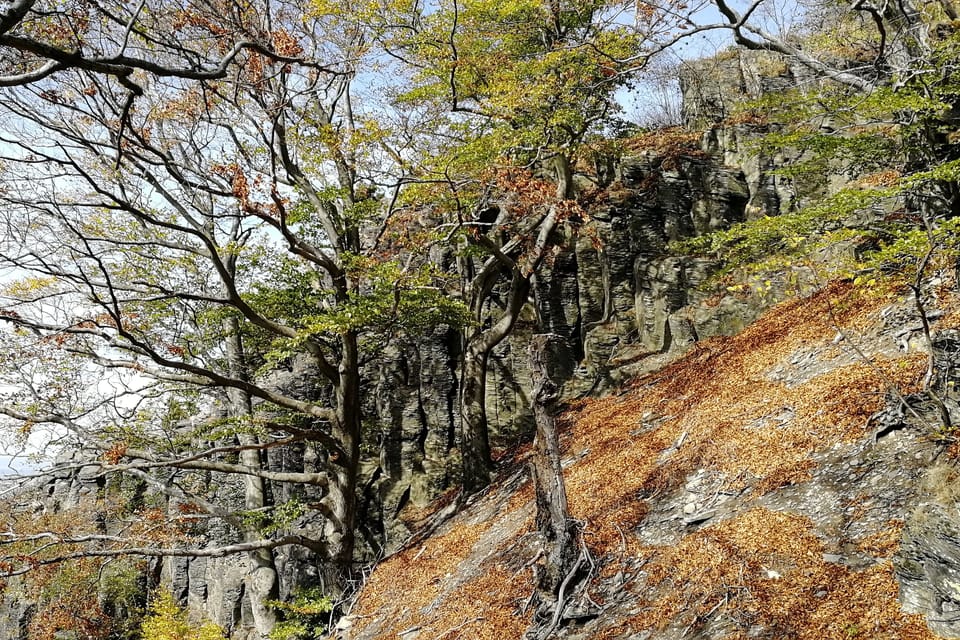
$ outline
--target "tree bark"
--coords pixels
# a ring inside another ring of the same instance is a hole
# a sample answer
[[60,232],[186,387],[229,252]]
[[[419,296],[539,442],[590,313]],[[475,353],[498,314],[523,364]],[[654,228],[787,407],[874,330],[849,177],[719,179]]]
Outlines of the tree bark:
[[329,552],[324,572],[324,589],[329,593],[339,591],[352,571],[355,540],[356,498],[359,466],[361,426],[359,352],[356,334],[351,331],[342,336],[343,353],[339,365],[339,379],[335,391],[335,403],[337,419],[333,427],[333,437],[341,446],[341,451],[331,455],[329,462],[330,476],[329,492],[324,501],[327,511],[327,520],[324,533]]
[[556,195],[558,200],[571,199],[574,195],[573,169],[568,157],[559,153],[553,159],[557,186]]
[[467,341],[461,375],[461,441],[462,479],[465,496],[474,493],[488,486],[493,465],[489,441],[489,428],[486,409],[486,377],[489,355],[495,347],[510,334],[529,296],[531,274],[522,272],[519,268],[515,268],[513,274],[505,310],[499,319],[489,328],[475,332]]
[[461,381],[461,441],[460,446],[462,473],[462,482],[465,495],[470,495],[488,486],[493,466],[489,441],[489,433],[486,412],[486,379],[488,352],[478,348],[477,341],[471,341],[468,345],[463,357]]
[[533,409],[536,425],[536,430],[531,467],[536,499],[536,525],[544,541],[546,561],[538,577],[538,588],[545,594],[554,595],[564,577],[570,570],[576,557],[574,541],[576,536],[576,523],[570,518],[561,463],[561,454],[555,420],[556,404],[559,394],[559,388],[550,375],[549,357],[552,350],[551,345],[562,340],[560,336],[549,334],[538,334],[531,339],[529,351],[533,381]]
[[529,346],[529,353],[533,382],[533,409],[536,425],[536,432],[531,463],[531,474],[535,489],[536,523],[543,547],[542,551],[543,563],[535,566],[534,573],[539,606],[532,625],[525,637],[529,640],[544,640],[551,636],[559,623],[563,610],[572,593],[571,587],[583,581],[577,578],[582,560],[577,545],[578,527],[576,521],[570,518],[561,462],[561,455],[555,419],[560,388],[551,375],[550,359],[556,344],[562,342],[562,337],[551,334],[540,334],[533,337]]
[[[276,624],[276,612],[266,603],[279,598],[279,580],[272,549],[254,549],[247,553],[250,568],[245,580],[256,631],[260,638],[266,640]],[[239,323],[235,317],[225,321],[227,337],[225,343],[228,366],[232,377],[245,380],[247,376]],[[267,506],[265,480],[253,475],[244,475],[244,508],[248,511],[257,511]],[[229,389],[228,393],[229,399],[229,411],[232,417],[239,418],[251,416],[253,411],[250,395],[240,389]],[[243,449],[240,453],[240,464],[259,469],[262,465],[260,450],[255,449]],[[245,542],[252,542],[262,539],[264,535],[252,524],[245,527],[243,533]],[[248,434],[238,434],[239,445],[258,445],[256,436]]]
[[[552,207],[536,228],[537,233],[534,243],[516,263],[509,262],[511,281],[502,314],[491,322],[490,327],[478,329],[467,339],[461,377],[461,464],[464,495],[475,493],[489,484],[492,463],[489,440],[489,428],[486,410],[486,373],[489,355],[512,331],[530,294],[532,278],[545,256],[550,236],[557,225],[557,207]],[[471,302],[475,316],[480,320],[484,303],[493,287],[484,279],[494,277],[496,271],[486,271],[471,284],[471,290],[485,292],[472,298]]]

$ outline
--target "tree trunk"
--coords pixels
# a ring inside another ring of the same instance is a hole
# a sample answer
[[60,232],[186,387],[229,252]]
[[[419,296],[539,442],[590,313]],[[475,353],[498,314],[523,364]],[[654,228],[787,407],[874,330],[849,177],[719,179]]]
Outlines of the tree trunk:
[[[532,277],[545,255],[550,235],[556,227],[557,221],[556,207],[551,207],[550,211],[541,221],[535,241],[518,263],[511,265],[511,280],[503,311],[487,328],[477,330],[467,339],[461,377],[461,454],[464,495],[469,495],[487,486],[493,466],[490,452],[488,424],[486,410],[486,372],[489,355],[512,331],[529,296]],[[485,291],[484,295],[475,296],[471,302],[475,316],[481,318],[481,312],[493,287],[484,282],[471,283],[472,291]],[[564,183],[563,190],[569,189],[569,183]],[[487,272],[487,276],[496,272]]]
[[545,543],[546,562],[539,577],[539,588],[546,593],[554,594],[571,566],[576,556],[573,542],[576,535],[576,525],[569,516],[565,486],[562,473],[560,446],[554,416],[559,389],[550,376],[549,363],[552,343],[562,341],[561,337],[551,334],[540,334],[533,337],[529,347],[529,353],[534,387],[533,406],[536,428],[531,468],[535,491],[537,512],[536,517],[537,527]]
[[493,467],[490,449],[485,397],[486,393],[486,373],[488,352],[477,349],[476,341],[472,341],[465,350],[461,378],[461,438],[460,449],[462,464],[462,482],[465,495],[470,495],[486,487],[490,481],[490,474]]
[[342,448],[342,452],[331,456],[329,461],[330,475],[329,492],[324,501],[327,511],[327,521],[324,532],[328,551],[328,566],[324,568],[324,589],[329,593],[339,592],[342,588],[344,579],[351,576],[354,558],[357,487],[360,452],[361,418],[359,356],[356,334],[351,332],[343,336],[343,352],[339,367],[339,381],[335,390],[335,402],[337,421],[333,426],[333,436]]
[[531,473],[535,491],[537,528],[542,540],[544,562],[535,568],[535,579],[538,598],[540,602],[533,626],[526,637],[532,640],[539,640],[549,637],[559,622],[564,606],[571,593],[571,581],[577,574],[581,561],[577,546],[577,524],[569,515],[561,462],[560,446],[555,421],[556,404],[559,394],[559,388],[550,375],[550,357],[554,350],[553,345],[562,341],[562,337],[551,334],[540,334],[533,337],[529,347],[529,353],[533,382],[533,409],[536,425],[536,432],[531,463]]
[[477,331],[469,338],[464,354],[461,379],[461,460],[464,494],[469,495],[488,486],[493,465],[489,440],[489,428],[486,409],[486,377],[489,355],[496,346],[510,334],[528,297],[530,289],[530,273],[524,274],[518,269],[514,271],[506,307],[500,318],[487,329]]
[[[261,639],[266,640],[276,624],[276,613],[268,604],[269,600],[279,600],[279,581],[272,550],[267,548],[248,552],[248,559],[250,563],[250,569],[246,577],[245,581],[255,628]],[[253,541],[263,538],[256,529],[246,531],[244,536],[246,541]],[[250,483],[251,479],[248,475],[246,482]]]
[[[245,581],[255,628],[259,638],[266,640],[276,624],[276,612],[266,603],[279,598],[279,580],[272,549],[262,549],[248,552],[250,568]],[[236,318],[225,320],[227,334],[226,351],[230,375],[239,379],[246,379],[246,369],[243,347]],[[265,481],[261,478],[244,474],[244,508],[248,511],[260,510],[267,506]],[[230,417],[241,418],[252,416],[253,410],[250,395],[240,389],[230,389],[228,393]],[[241,464],[254,468],[262,468],[261,453],[256,449],[243,449],[239,455]],[[245,526],[243,533],[244,540],[250,542],[262,539],[263,535],[255,525]],[[240,445],[258,445],[257,436],[240,434],[237,439]]]
[[569,158],[562,154],[557,154],[553,159],[557,186],[556,195],[557,199],[562,200],[569,199],[574,196],[573,170]]

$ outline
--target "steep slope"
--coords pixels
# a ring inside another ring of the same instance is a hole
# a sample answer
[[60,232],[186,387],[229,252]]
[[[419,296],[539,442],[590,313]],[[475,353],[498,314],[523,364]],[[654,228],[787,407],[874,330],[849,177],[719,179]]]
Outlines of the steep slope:
[[[812,296],[779,305],[739,335],[702,342],[672,364],[633,383],[618,395],[584,402],[568,411],[563,441],[571,514],[581,521],[590,569],[589,588],[566,604],[556,638],[935,638],[923,616],[902,611],[895,567],[916,579],[903,591],[915,610],[929,614],[932,627],[942,634],[960,633],[950,621],[949,579],[932,586],[923,574],[951,575],[948,547],[956,549],[956,540],[941,535],[931,549],[919,505],[937,503],[955,516],[956,494],[947,487],[958,478],[951,452],[933,438],[918,390],[929,356],[912,338],[915,321],[906,298],[896,293],[865,295],[839,283]],[[454,517],[450,507],[438,511],[422,533],[374,569],[349,617],[341,623],[341,637],[356,639],[520,638],[531,621],[532,565],[538,561],[532,494],[520,453],[495,486]],[[941,337],[954,335],[960,314],[944,312],[935,327]],[[954,294],[941,286],[936,303],[943,312],[956,306]],[[898,554],[902,539],[913,555]]]

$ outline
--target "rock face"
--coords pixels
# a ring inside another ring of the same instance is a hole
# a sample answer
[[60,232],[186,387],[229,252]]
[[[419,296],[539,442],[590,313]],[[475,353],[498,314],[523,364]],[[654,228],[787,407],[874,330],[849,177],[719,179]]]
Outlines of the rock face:
[[[921,474],[921,490],[912,512],[906,522],[899,552],[894,559],[897,576],[900,583],[900,596],[906,610],[924,614],[930,628],[940,635],[947,637],[960,637],[960,474],[952,462],[946,461],[927,467]],[[954,420],[958,419],[957,409],[960,398],[957,387],[960,377],[960,334],[956,331],[938,333],[933,343],[938,375],[934,389],[952,412]]]
[[[771,173],[788,159],[783,152],[770,156],[747,152],[747,142],[759,133],[756,124],[727,122],[732,97],[749,97],[795,85],[804,73],[764,54],[742,53],[691,65],[681,78],[685,117],[689,124],[707,125],[699,151],[667,160],[651,152],[638,152],[618,163],[615,183],[579,229],[556,238],[557,251],[535,278],[533,295],[515,332],[493,352],[487,382],[487,408],[496,443],[507,447],[532,430],[527,343],[534,327],[566,339],[554,369],[565,373],[564,400],[609,393],[634,376],[660,368],[706,337],[737,334],[761,314],[767,302],[732,295],[710,296],[697,289],[716,269],[710,260],[675,254],[669,244],[727,227],[742,220],[791,210],[805,197],[830,188],[829,182],[800,190]],[[944,635],[960,635],[960,492],[944,489],[927,499],[922,488],[960,485],[960,473],[929,466],[933,446],[915,434],[896,429],[889,438],[859,440],[817,454],[817,472],[808,483],[792,484],[762,498],[723,491],[720,475],[691,471],[681,484],[648,501],[655,524],[634,533],[646,545],[674,544],[689,532],[753,507],[803,515],[822,536],[844,530],[851,538],[876,533],[884,525],[879,519],[844,517],[845,502],[864,481],[887,492],[872,496],[900,514],[910,512],[896,566],[907,608],[926,614],[932,629]],[[458,390],[462,347],[458,333],[441,326],[418,340],[390,344],[368,371],[365,395],[369,448],[361,482],[358,540],[370,559],[395,550],[411,533],[405,519],[413,507],[422,507],[457,480]],[[154,573],[195,616],[210,619],[232,632],[234,640],[253,637],[249,596],[245,593],[246,559],[168,559],[153,566]],[[308,553],[295,549],[277,553],[282,599],[297,585],[316,581],[319,571]],[[318,376],[295,358],[287,370],[273,372],[265,382],[294,396],[315,398],[326,391],[313,385]],[[47,487],[50,496],[67,506],[98,487],[82,470]],[[323,454],[311,448],[268,455],[270,470],[314,470]],[[22,638],[31,603],[10,603],[0,621],[0,638]],[[945,334],[940,341],[940,371],[952,372],[960,339]],[[850,567],[873,561],[862,552],[831,549],[829,562]],[[627,618],[637,599],[612,597],[613,610]],[[589,639],[603,625],[586,623],[564,637]],[[273,494],[274,502],[317,498],[306,488],[299,494]],[[237,505],[243,504],[241,486],[219,485],[220,496],[233,491]],[[657,429],[655,415],[649,424],[639,417],[635,434]],[[529,509],[507,524],[511,536],[519,531]],[[507,535],[501,530],[483,539],[491,546]],[[232,541],[227,530],[210,534],[219,543]],[[886,456],[906,461],[895,468],[882,465]],[[722,628],[708,629],[698,637],[722,637]],[[637,637],[686,637],[681,626],[666,635]],[[303,518],[295,527],[309,530],[318,524]],[[480,544],[474,554],[488,558],[491,550]],[[640,562],[623,570],[642,574]],[[503,496],[488,517],[511,499]],[[788,411],[769,419],[793,420]],[[926,486],[912,481],[926,473]],[[376,637],[375,633],[359,631],[357,637]]]
[[[564,336],[568,346],[558,369],[569,371],[564,389],[566,399],[604,394],[637,374],[656,370],[705,337],[737,334],[762,313],[764,304],[731,296],[708,298],[696,289],[715,269],[709,261],[671,253],[669,244],[756,217],[786,212],[841,185],[844,176],[827,176],[815,185],[790,182],[772,172],[792,159],[789,149],[766,155],[747,150],[766,125],[735,117],[732,107],[736,101],[786,89],[810,79],[808,72],[762,52],[738,52],[689,65],[681,77],[686,124],[705,128],[700,151],[668,163],[653,153],[637,153],[618,165],[616,187],[579,232],[562,237],[559,251],[537,276],[531,315],[544,330]],[[803,520],[806,544],[816,549],[806,574],[832,580],[841,575],[853,585],[883,573],[884,589],[899,583],[900,601],[887,602],[888,611],[922,613],[930,630],[945,637],[960,637],[960,476],[952,463],[940,459],[942,448],[929,438],[924,423],[937,419],[926,398],[908,397],[909,411],[892,395],[883,409],[865,420],[872,432],[812,451],[801,480],[792,478],[770,488],[761,483],[748,490],[730,491],[728,475],[691,468],[678,485],[622,498],[644,502],[644,524],[630,531],[618,530],[625,548],[671,546],[703,528],[718,540],[742,519],[763,528],[786,514]],[[632,633],[641,625],[611,626],[610,619],[641,619],[653,593],[629,589],[629,583],[651,580],[644,567],[650,558],[639,557],[608,579],[603,617],[571,615],[560,637],[723,638],[736,631],[748,637],[784,637],[746,619],[724,619],[727,599],[737,597],[728,587],[703,609],[704,618],[654,631]],[[498,349],[487,386],[491,423],[501,438],[529,429],[529,374],[523,353],[530,328],[523,326]],[[518,539],[510,554],[489,547],[485,532],[462,565],[445,568],[425,588],[436,595],[421,612],[432,617],[467,581],[477,562],[515,576],[537,551]],[[799,349],[767,374],[790,389],[829,375],[836,366],[854,366],[856,361],[823,357],[831,346]],[[917,322],[906,303],[887,309],[867,351],[878,357],[895,359],[918,346],[901,328]],[[421,357],[416,375],[402,378],[417,398],[446,396],[456,386],[456,352],[435,341],[426,349],[434,363],[444,362],[443,374],[426,376]],[[435,480],[413,490],[413,475],[383,481],[381,494],[389,505],[422,500],[452,472],[442,459],[456,440],[452,430],[433,451]],[[415,407],[393,415],[393,455],[424,458],[431,431],[426,412]],[[953,328],[937,334],[935,350],[940,381],[934,387],[957,418],[960,337]],[[502,513],[510,495],[491,495],[460,520],[468,527],[493,519],[497,538],[520,533],[530,510]],[[759,431],[796,422],[789,390],[782,404],[752,426]],[[344,636],[352,638],[387,638],[396,621],[378,613],[370,624]],[[447,536],[460,536],[451,523],[435,541],[421,542],[400,554],[432,561],[431,544],[445,548]],[[842,605],[845,597],[818,587],[806,594],[822,612]],[[661,416],[638,416],[631,440],[658,431]],[[764,578],[774,582],[804,561],[799,557],[781,566],[763,566]],[[687,432],[664,444],[660,456],[672,456],[687,440]],[[874,637],[860,623],[851,623],[842,631],[851,637]],[[414,626],[403,637],[430,637],[430,628]],[[570,452],[572,467],[591,451]],[[442,381],[439,394],[429,387],[428,380]],[[451,590],[434,586],[452,581]],[[456,628],[472,624],[465,616]],[[519,480],[511,476],[509,494]]]
[[[527,343],[535,325],[566,338],[557,368],[566,374],[565,399],[606,393],[638,373],[661,365],[705,337],[738,332],[756,316],[761,307],[730,295],[705,306],[706,295],[696,289],[715,267],[710,261],[670,254],[669,243],[726,227],[746,217],[748,204],[765,196],[753,193],[741,169],[723,164],[721,156],[697,153],[666,164],[654,154],[639,154],[619,164],[617,185],[608,201],[590,212],[590,220],[576,233],[559,238],[557,252],[536,279],[532,298],[515,332],[492,353],[487,381],[487,407],[495,442],[506,447],[531,432],[530,389]],[[458,393],[461,345],[458,333],[442,327],[416,341],[391,343],[370,369],[366,399],[372,451],[363,469],[359,539],[370,558],[392,550],[409,536],[404,507],[423,506],[457,481]],[[250,626],[250,605],[242,587],[247,565],[240,559],[172,559],[158,567],[164,584],[195,613],[222,625],[240,638]],[[274,372],[265,383],[301,397],[315,397],[324,391],[310,385],[318,377],[295,359],[286,370]],[[282,598],[298,583],[309,582],[318,574],[309,557],[278,555]],[[304,451],[286,459],[269,458],[273,470],[303,470],[319,453]],[[233,490],[242,505],[240,487],[218,487],[218,491]],[[278,503],[291,497],[276,495]]]
[[[835,187],[843,178],[830,176],[815,185],[797,184],[774,174],[774,169],[792,159],[790,152],[758,153],[751,144],[767,128],[749,121],[730,120],[734,101],[793,86],[808,74],[764,53],[742,52],[689,64],[680,77],[687,124],[704,128],[700,147],[667,159],[652,151],[636,151],[615,165],[615,179],[604,201],[591,208],[588,220],[575,233],[567,229],[556,239],[557,251],[536,276],[531,302],[514,332],[491,356],[487,385],[487,408],[495,442],[505,447],[532,431],[526,346],[533,328],[565,337],[566,349],[556,369],[567,372],[563,393],[566,400],[609,392],[637,374],[657,369],[701,339],[740,332],[773,301],[732,295],[708,295],[699,288],[717,267],[711,260],[681,255],[670,249],[670,243],[705,234],[744,220],[787,212]],[[370,470],[380,469],[366,511],[375,521],[371,529],[387,547],[403,538],[407,527],[395,517],[406,504],[422,506],[457,478],[457,395],[461,346],[456,333],[439,330],[435,335],[393,348],[370,390],[369,415],[379,431],[380,459]]]
[[[536,277],[532,299],[515,331],[492,354],[487,384],[487,406],[495,441],[506,446],[531,430],[529,396],[531,386],[526,346],[534,326],[565,337],[567,346],[558,369],[566,372],[566,399],[607,392],[638,372],[658,365],[702,338],[739,331],[755,317],[760,308],[729,296],[704,307],[705,294],[696,290],[715,266],[709,261],[670,254],[668,243],[723,228],[746,217],[748,203],[764,196],[752,193],[741,169],[723,164],[713,155],[693,154],[667,166],[654,154],[640,154],[619,164],[617,185],[608,201],[590,212],[590,219],[576,234],[566,231],[554,256]],[[457,333],[439,329],[433,336],[391,348],[371,390],[370,414],[380,430],[381,449],[376,499],[367,511],[376,521],[370,530],[390,534],[380,542],[403,540],[404,525],[393,516],[407,503],[422,506],[456,479],[457,467],[451,456],[457,441],[457,397],[460,345]]]
[[[241,555],[209,558],[166,558],[154,562],[152,570],[163,587],[171,591],[178,602],[186,606],[193,619],[214,622],[229,632],[232,640],[261,640],[254,627],[253,613],[246,583],[251,567],[247,556]],[[262,378],[261,384],[298,398],[318,399],[330,391],[316,381],[322,379],[306,358],[293,357],[284,368],[275,370]],[[279,581],[279,599],[287,599],[299,585],[315,585],[320,581],[318,559],[301,547],[284,547],[273,554]],[[266,452],[266,468],[271,471],[317,471],[322,454],[315,445],[300,445]],[[226,479],[220,478],[206,489],[224,503],[242,510],[244,503],[243,479],[233,477]],[[307,485],[276,485],[271,487],[273,503],[282,504],[294,499],[304,503],[321,498],[320,489]],[[211,546],[241,542],[238,532],[218,520],[204,531]],[[290,528],[311,536],[323,526],[319,515],[309,512],[296,520]],[[211,478],[200,476],[195,481],[209,483]],[[168,510],[177,508],[173,500],[168,500]]]
[[680,70],[679,80],[682,97],[682,115],[685,125],[690,128],[707,128],[723,122],[734,114],[745,101],[795,88],[817,80],[816,75],[804,66],[790,61],[775,53],[742,49],[730,49],[712,57],[685,62]]
[[[712,299],[697,289],[716,267],[711,261],[672,253],[668,244],[723,228],[754,215],[775,214],[793,204],[794,196],[768,172],[779,159],[758,158],[744,152],[744,141],[756,133],[749,127],[711,127],[704,137],[701,150],[667,160],[651,152],[638,152],[620,162],[606,200],[589,211],[589,219],[574,233],[568,229],[555,239],[556,252],[536,277],[530,302],[514,332],[490,357],[486,392],[489,418],[496,445],[509,446],[532,432],[527,342],[534,328],[566,338],[554,367],[565,374],[565,400],[610,392],[632,376],[662,366],[702,338],[737,333],[757,317],[763,306],[731,295]],[[365,395],[369,442],[358,504],[360,546],[370,559],[390,551],[408,537],[407,507],[421,507],[458,481],[458,394],[462,345],[458,332],[442,327],[414,341],[391,343],[368,371]],[[251,606],[243,585],[248,569],[244,558],[179,559],[154,563],[152,573],[198,616],[212,620],[242,639],[251,627]],[[687,118],[693,121],[726,112],[719,103],[729,82],[756,92],[770,84],[738,59],[736,68],[720,74],[715,88],[684,81]],[[298,397],[316,398],[327,391],[314,385],[319,376],[296,358],[284,369],[270,374],[266,383]],[[315,582],[319,571],[309,553],[296,549],[277,553],[282,599],[295,585]],[[319,464],[322,452],[308,448],[267,455],[270,470],[311,471]],[[67,506],[99,487],[81,471],[49,486],[49,496]],[[0,636],[14,638],[29,616],[29,602],[9,609],[8,623],[0,623]],[[306,488],[297,495],[279,494],[271,496],[277,504],[295,498],[307,501],[319,497]],[[237,506],[243,504],[241,485],[218,484],[219,497],[234,493]],[[211,545],[234,542],[231,531],[210,531]],[[305,520],[295,523],[301,529],[313,529],[318,523]]]
[[597,378],[610,377],[615,384],[623,378],[615,370],[635,361],[643,353],[667,352],[688,346],[691,341],[738,328],[709,324],[693,315],[692,306],[702,302],[704,295],[695,289],[710,274],[713,264],[702,260],[673,255],[667,249],[668,243],[722,229],[743,219],[750,195],[741,170],[706,159],[693,158],[681,159],[675,167],[665,168],[656,156],[643,156],[623,162],[621,181],[627,191],[623,201],[593,214],[593,235],[599,239],[599,248],[586,237],[577,242],[577,255],[583,267],[581,277],[581,311],[585,321],[582,331],[586,366]]
[[[931,629],[940,635],[947,637],[957,637],[960,633],[960,539],[960,530],[955,506],[926,502],[914,512],[904,532],[904,540],[897,558],[897,574],[901,584],[901,596],[905,609],[925,615]],[[956,483],[957,479],[952,477],[951,482]]]
[[[30,480],[18,490],[18,499],[8,507],[14,511],[35,516],[47,513],[55,513],[75,508],[85,501],[94,500],[105,486],[104,480],[93,467],[83,465],[84,459],[89,460],[89,452],[75,450],[62,453],[54,463],[59,467],[71,467],[46,478]],[[15,577],[5,581],[9,586],[0,603],[0,637],[12,640],[28,640],[29,625],[38,605],[30,597],[17,588],[19,579]],[[10,598],[7,594],[17,594]]]

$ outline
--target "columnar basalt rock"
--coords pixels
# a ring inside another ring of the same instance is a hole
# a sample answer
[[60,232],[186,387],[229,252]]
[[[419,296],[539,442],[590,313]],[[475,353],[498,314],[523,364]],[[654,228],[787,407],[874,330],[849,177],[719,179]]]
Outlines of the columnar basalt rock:
[[[506,446],[532,431],[529,394],[531,386],[526,347],[532,331],[549,331],[563,338],[562,363],[553,363],[565,376],[564,399],[610,391],[634,374],[683,351],[700,338],[740,331],[762,308],[729,295],[704,306],[708,294],[698,289],[716,268],[713,261],[671,254],[670,243],[726,227],[745,218],[749,202],[762,200],[737,166],[727,166],[708,153],[695,153],[667,162],[653,154],[638,154],[619,163],[617,181],[605,203],[589,211],[589,218],[575,232],[567,229],[555,236],[556,250],[535,277],[531,301],[514,331],[492,354],[487,382],[488,413],[495,442]],[[457,479],[450,456],[455,454],[457,422],[456,399],[461,345],[455,335],[438,328],[437,333],[391,347],[377,364],[369,407],[370,423],[379,429],[378,519],[388,549],[404,539],[405,524],[397,517],[405,504],[424,506],[437,492]]]

